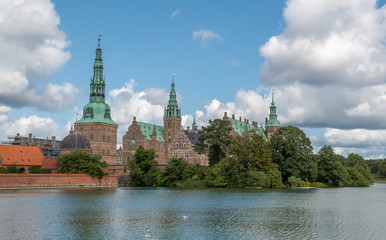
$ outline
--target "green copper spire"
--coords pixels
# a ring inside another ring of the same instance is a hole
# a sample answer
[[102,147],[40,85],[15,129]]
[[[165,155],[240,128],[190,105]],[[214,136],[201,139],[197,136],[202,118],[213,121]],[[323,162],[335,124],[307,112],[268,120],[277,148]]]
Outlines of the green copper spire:
[[175,92],[174,75],[176,74],[172,73],[172,79],[171,90],[169,96],[169,103],[167,107],[165,108],[164,117],[169,118],[181,118],[181,111],[178,106],[176,96],[177,98],[176,90]]
[[86,104],[83,110],[83,115],[81,119],[76,123],[105,123],[114,125],[118,125],[111,119],[111,109],[109,105],[105,103],[105,79],[103,76],[102,51],[100,47],[100,39],[101,35],[99,35],[98,42],[98,47],[96,50],[96,57],[94,63],[93,72],[93,76],[90,82],[90,103]]
[[105,102],[105,79],[103,76],[103,68],[102,55],[102,51],[100,47],[100,39],[101,35],[99,35],[98,42],[98,47],[96,50],[96,57],[94,62],[93,77],[91,78],[90,87],[90,102]]
[[280,122],[277,119],[277,117],[276,108],[274,100],[274,93],[272,90],[272,100],[270,108],[270,112],[269,119],[266,126],[270,127],[271,126],[280,126]]

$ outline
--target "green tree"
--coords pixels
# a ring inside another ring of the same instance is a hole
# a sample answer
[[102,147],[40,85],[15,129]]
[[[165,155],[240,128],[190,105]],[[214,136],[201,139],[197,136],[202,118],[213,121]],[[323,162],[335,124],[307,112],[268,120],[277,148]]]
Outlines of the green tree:
[[267,172],[272,166],[272,152],[270,148],[269,144],[262,135],[252,132],[250,135],[236,136],[232,141],[228,148],[228,152],[232,157],[236,159],[238,164],[242,165],[246,170],[261,171]]
[[96,177],[100,179],[104,176],[108,174],[104,169],[109,165],[105,162],[100,162],[101,156],[95,155],[90,154],[81,150],[76,150],[69,153],[62,155],[57,159],[58,173],[77,174],[87,174],[91,176]]
[[184,180],[188,177],[188,174],[184,170],[188,167],[188,163],[183,159],[185,158],[176,158],[172,157],[169,161],[165,168],[165,169],[161,174],[160,180],[161,185],[170,186],[175,186],[176,182]]
[[378,166],[378,175],[383,178],[386,178],[386,159],[382,161]]
[[348,174],[344,167],[343,167],[337,154],[335,154],[331,146],[323,146],[319,151],[316,156],[318,164],[318,174],[317,181],[327,184],[328,186],[339,187],[345,186],[347,183]]
[[362,156],[359,155],[354,153],[351,153],[347,158],[345,164],[347,171],[349,175],[349,186],[368,186],[374,182],[373,177],[372,177],[368,166]]
[[157,184],[157,178],[159,174],[159,170],[157,168],[157,163],[155,160],[156,155],[154,149],[144,150],[143,146],[139,146],[135,153],[134,158],[128,163],[130,170],[131,181],[134,185],[143,186],[153,186]]
[[219,162],[226,157],[227,147],[231,143],[232,137],[229,133],[232,129],[229,125],[229,122],[224,120],[218,119],[213,120],[209,120],[209,125],[206,127],[202,127],[202,134],[199,139],[202,143],[196,144],[194,148],[198,153],[203,154],[207,154],[208,156],[210,166],[213,166]]
[[286,127],[282,127],[275,132],[271,139],[271,142],[273,150],[272,157],[273,155],[273,162],[278,164],[281,173],[284,181],[286,182],[289,177],[293,176],[300,179],[313,182],[317,176],[317,165],[312,153],[312,147],[310,139],[306,137],[303,131],[296,127],[292,126],[288,126]]
[[366,163],[368,166],[371,174],[376,175],[374,174],[378,174],[378,166],[383,163],[384,159],[378,159],[376,160],[366,160]]

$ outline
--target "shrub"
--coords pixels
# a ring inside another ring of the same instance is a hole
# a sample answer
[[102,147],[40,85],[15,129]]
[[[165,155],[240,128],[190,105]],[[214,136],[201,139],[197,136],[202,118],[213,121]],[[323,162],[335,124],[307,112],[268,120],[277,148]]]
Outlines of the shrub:
[[290,187],[300,187],[302,186],[302,182],[301,179],[294,176],[290,176],[292,177],[289,177],[287,182]]
[[36,174],[40,174],[44,173],[42,174],[50,173],[50,170],[48,169],[42,169],[42,166],[31,166],[33,167],[29,167],[29,173]]

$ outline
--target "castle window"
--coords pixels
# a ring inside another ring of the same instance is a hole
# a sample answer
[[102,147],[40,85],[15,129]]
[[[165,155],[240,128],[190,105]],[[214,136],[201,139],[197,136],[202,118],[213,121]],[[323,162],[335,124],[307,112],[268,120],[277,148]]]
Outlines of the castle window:
[[92,142],[93,138],[93,134],[90,135],[90,139]]
[[107,149],[107,155],[109,155],[109,149]]
[[91,130],[93,130],[93,127],[91,127]]
[[105,136],[103,136],[103,142],[105,142]]
[[179,144],[177,142],[176,146],[179,147]]
[[173,155],[176,159],[178,155],[177,156],[177,152],[174,152]]
[[105,152],[103,148],[102,150],[102,155],[104,155],[104,151]]
[[110,137],[108,135],[107,140],[109,143],[110,141]]
[[186,144],[184,142],[184,147],[186,147]]
[[185,152],[185,158],[188,158],[189,156],[189,152]]

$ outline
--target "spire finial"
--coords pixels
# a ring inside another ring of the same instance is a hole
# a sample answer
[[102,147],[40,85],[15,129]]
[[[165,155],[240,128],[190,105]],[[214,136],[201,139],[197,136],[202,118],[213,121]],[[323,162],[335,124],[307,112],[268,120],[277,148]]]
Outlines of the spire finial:
[[172,81],[174,84],[174,79],[175,73],[172,73]]
[[98,39],[98,48],[100,48],[100,44],[101,36],[103,36],[99,34]]
[[274,95],[275,89],[273,87],[272,92],[272,103],[274,103]]

